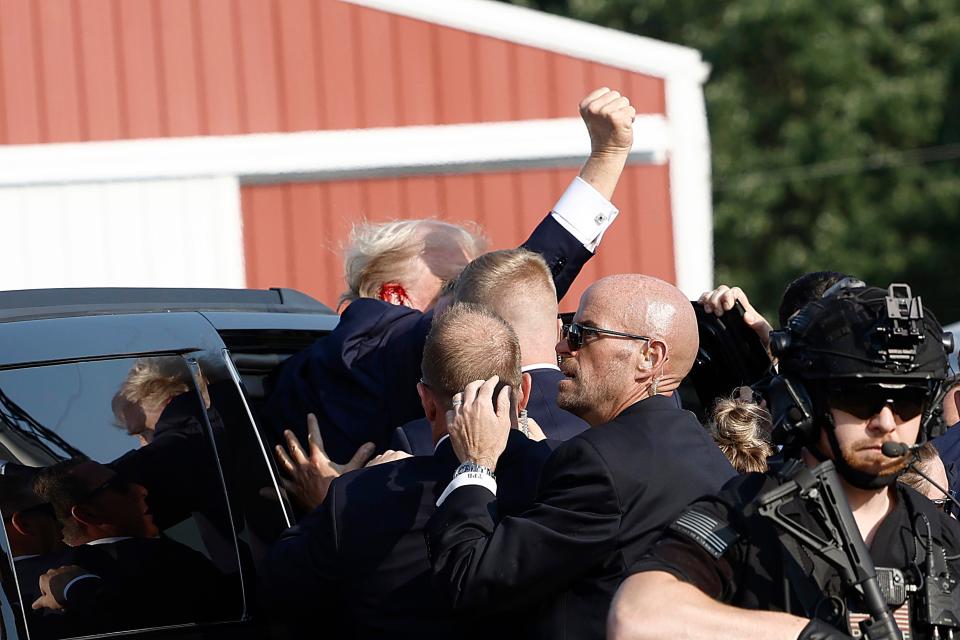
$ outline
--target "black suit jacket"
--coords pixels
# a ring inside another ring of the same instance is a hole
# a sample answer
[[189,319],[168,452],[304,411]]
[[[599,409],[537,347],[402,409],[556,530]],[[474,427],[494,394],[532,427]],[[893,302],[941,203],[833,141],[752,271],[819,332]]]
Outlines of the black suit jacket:
[[[496,518],[496,497],[479,486],[460,487],[450,494],[425,527],[437,585],[445,590],[453,606],[458,610],[506,612],[519,609],[536,610],[534,637],[583,640],[605,637],[605,620],[612,596],[630,567],[648,548],[662,529],[672,522],[687,504],[701,495],[716,492],[735,471],[693,415],[677,408],[672,398],[656,396],[630,406],[614,420],[576,436],[559,447],[544,465],[536,502],[519,517]],[[506,489],[506,480],[498,480],[498,491]]]
[[[415,385],[419,378],[423,347],[434,315],[372,299],[360,299],[350,304],[341,316],[338,326],[329,334],[286,361],[277,373],[273,389],[264,407],[264,417],[279,434],[287,427],[302,437],[306,434],[306,414],[312,412],[317,415],[326,451],[333,461],[346,462],[365,441],[374,442],[379,452],[386,449],[395,427],[424,416]],[[523,246],[543,255],[554,276],[558,297],[562,297],[592,254],[551,216],[546,216]]]
[[[431,569],[422,530],[458,464],[448,440],[441,443],[435,456],[409,458],[346,474],[334,482],[324,504],[279,538],[265,564],[265,591],[272,594],[275,606],[286,616],[306,613],[314,624],[321,620],[328,637],[439,639],[475,635],[454,623],[450,607],[431,588]],[[505,480],[499,507],[508,513],[517,513],[532,504],[540,468],[556,443],[530,441],[518,432],[511,432],[508,446],[496,471]]]
[[[586,422],[571,413],[559,408],[556,401],[558,384],[564,377],[562,373],[556,369],[544,368],[530,370],[532,384],[527,409],[529,416],[537,422],[548,439],[564,441],[586,430],[588,426]],[[429,423],[424,417],[397,428],[394,433],[389,448],[410,453],[415,456],[433,454],[432,431]]]

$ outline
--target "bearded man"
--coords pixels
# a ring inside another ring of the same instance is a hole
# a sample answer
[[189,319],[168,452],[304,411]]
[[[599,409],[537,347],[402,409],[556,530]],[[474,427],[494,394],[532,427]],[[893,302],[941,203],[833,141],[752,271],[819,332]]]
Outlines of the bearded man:
[[[926,438],[942,395],[952,339],[905,285],[892,285],[887,292],[848,278],[802,309],[781,332],[771,333],[771,344],[780,364],[768,400],[774,420],[774,437],[796,452],[797,473],[787,474],[784,466],[734,479],[717,495],[698,499],[681,514],[619,589],[609,617],[609,637],[618,640],[672,637],[722,639],[840,639],[859,635],[859,622],[872,607],[884,610],[884,602],[867,604],[861,585],[846,584],[836,567],[822,559],[811,539],[832,539],[814,502],[799,495],[777,508],[777,513],[815,535],[805,540],[791,539],[756,507],[789,479],[831,459],[857,527],[878,572],[891,577],[900,594],[921,594],[906,605],[894,591],[883,594],[902,632],[909,618],[911,637],[952,637],[958,627],[955,613],[947,623],[930,606],[947,611],[960,611],[955,586],[959,577],[960,526],[942,510],[898,480],[915,442]],[[922,594],[934,585],[944,585],[935,603]]]

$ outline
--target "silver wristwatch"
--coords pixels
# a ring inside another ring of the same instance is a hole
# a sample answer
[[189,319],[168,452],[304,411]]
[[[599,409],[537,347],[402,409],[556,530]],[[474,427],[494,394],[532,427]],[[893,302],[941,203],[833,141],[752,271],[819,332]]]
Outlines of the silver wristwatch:
[[474,473],[486,475],[495,479],[495,475],[494,471],[487,467],[471,462],[464,462],[455,470],[454,477],[456,477],[465,473]]

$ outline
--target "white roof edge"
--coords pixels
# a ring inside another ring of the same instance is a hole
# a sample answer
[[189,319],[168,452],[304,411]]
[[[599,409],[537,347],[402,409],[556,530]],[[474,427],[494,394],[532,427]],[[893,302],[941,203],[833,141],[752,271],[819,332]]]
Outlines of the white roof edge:
[[686,77],[703,85],[711,71],[698,50],[501,2],[490,0],[342,0],[348,3],[446,26],[452,28],[547,50],[660,78]]
[[[245,183],[267,183],[461,173],[578,165],[589,155],[589,139],[580,118],[466,124],[239,135],[0,146],[0,187],[128,180],[177,179],[210,176],[235,176]],[[667,161],[672,145],[672,132],[662,114],[639,115],[634,122],[634,145],[630,157],[630,163],[662,164]]]

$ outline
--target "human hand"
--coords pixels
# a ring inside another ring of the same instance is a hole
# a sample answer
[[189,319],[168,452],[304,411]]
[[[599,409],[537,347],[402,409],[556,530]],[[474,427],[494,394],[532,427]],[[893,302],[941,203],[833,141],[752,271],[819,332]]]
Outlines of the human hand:
[[760,338],[764,346],[769,348],[769,335],[773,328],[765,318],[755,310],[745,294],[739,287],[731,288],[725,285],[721,285],[712,291],[706,292],[700,296],[699,301],[703,306],[706,313],[712,313],[719,317],[733,308],[735,301],[739,300],[744,309],[744,321]]
[[304,452],[297,437],[289,430],[283,431],[287,444],[286,450],[282,445],[275,446],[275,454],[279,465],[288,475],[290,479],[283,479],[283,485],[299,504],[307,510],[312,510],[322,504],[333,480],[347,472],[361,468],[374,452],[375,447],[373,443],[366,443],[359,448],[350,461],[343,465],[335,463],[329,458],[324,450],[317,420],[315,414],[308,414],[307,421],[309,455]]
[[494,470],[498,459],[505,449],[510,429],[517,420],[511,418],[511,390],[509,386],[504,386],[497,397],[496,410],[493,405],[493,392],[499,382],[499,377],[495,375],[486,381],[475,381],[468,384],[462,393],[456,394],[453,399],[453,408],[447,412],[447,424],[452,446],[460,462],[471,462]]
[[388,450],[383,453],[376,456],[366,463],[365,467],[370,467],[385,463],[391,462],[411,457],[413,455],[404,451]]
[[64,605],[58,601],[52,592],[50,584],[52,579],[59,575],[65,575],[67,582],[75,577],[88,573],[86,569],[76,565],[66,565],[50,569],[39,576],[39,587],[41,596],[34,601],[31,606],[32,610],[47,609],[56,611],[60,611],[64,609]]
[[620,154],[627,155],[633,147],[633,124],[636,114],[635,108],[631,106],[628,98],[615,91],[603,87],[590,93],[579,103],[579,110],[590,137],[592,154]]

